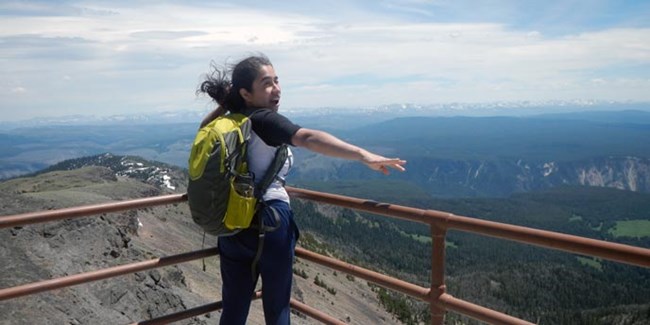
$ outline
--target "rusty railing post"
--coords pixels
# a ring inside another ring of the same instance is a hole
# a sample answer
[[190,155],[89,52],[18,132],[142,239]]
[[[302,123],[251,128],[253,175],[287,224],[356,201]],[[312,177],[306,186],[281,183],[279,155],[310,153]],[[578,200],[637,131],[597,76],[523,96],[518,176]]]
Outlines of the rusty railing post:
[[446,293],[445,278],[445,245],[446,229],[433,222],[430,225],[432,241],[431,279],[431,287],[430,294],[431,296],[429,302],[430,306],[431,322],[432,325],[444,325],[446,310],[441,302],[440,297]]

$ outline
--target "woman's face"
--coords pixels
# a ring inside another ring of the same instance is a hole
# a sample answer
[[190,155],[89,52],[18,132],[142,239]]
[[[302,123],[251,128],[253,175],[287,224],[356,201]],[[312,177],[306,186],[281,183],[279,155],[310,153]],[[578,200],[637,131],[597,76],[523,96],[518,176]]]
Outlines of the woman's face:
[[245,89],[240,89],[240,93],[242,97],[245,100],[248,107],[257,108],[268,108],[277,111],[279,107],[281,93],[281,89],[279,84],[279,80],[272,65],[265,65],[260,68],[257,78],[253,81],[251,92],[249,92]]

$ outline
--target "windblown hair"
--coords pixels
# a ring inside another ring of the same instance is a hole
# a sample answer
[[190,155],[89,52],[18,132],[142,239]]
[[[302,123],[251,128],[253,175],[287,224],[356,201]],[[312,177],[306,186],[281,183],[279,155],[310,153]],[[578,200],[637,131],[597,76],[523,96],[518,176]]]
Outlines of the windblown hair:
[[225,66],[221,67],[211,61],[211,73],[206,75],[205,80],[200,85],[196,92],[197,94],[202,93],[208,94],[214,101],[227,110],[231,112],[242,112],[246,107],[245,101],[241,96],[239,91],[243,88],[250,92],[254,81],[257,77],[261,68],[267,65],[272,66],[272,64],[266,56],[261,53],[244,59],[231,67]]

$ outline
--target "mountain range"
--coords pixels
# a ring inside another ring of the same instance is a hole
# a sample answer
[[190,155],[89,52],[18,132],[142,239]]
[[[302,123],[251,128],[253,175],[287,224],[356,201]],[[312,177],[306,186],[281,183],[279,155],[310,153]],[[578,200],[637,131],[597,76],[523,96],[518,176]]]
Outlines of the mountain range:
[[[394,173],[389,179],[410,182],[437,197],[466,197],[507,196],[514,193],[572,184],[611,187],[636,191],[648,191],[650,184],[649,164],[650,152],[650,112],[638,110],[621,111],[597,111],[520,117],[508,116],[476,117],[389,117],[352,113],[322,116],[296,117],[295,121],[302,126],[327,130],[346,140],[387,156],[398,156],[408,161],[408,173]],[[79,125],[17,128],[0,134],[0,144],[5,148],[0,154],[0,177],[9,178],[37,171],[63,160],[109,152],[119,155],[135,155],[185,168],[190,146],[196,132],[196,123],[176,123],[172,124],[149,124]],[[297,184],[316,181],[342,181],[360,179],[384,179],[381,175],[369,171],[359,164],[324,157],[296,148],[297,164],[289,180]]]
[[[650,278],[650,270],[451,231],[447,238],[447,287],[452,295],[525,319],[557,324],[645,324],[650,318],[650,287],[644,285]],[[191,221],[186,204],[179,204],[9,229],[0,231],[3,255],[9,263],[3,263],[0,287],[8,287],[22,283],[194,250],[201,248],[201,232]],[[345,185],[317,182],[315,189],[438,210],[469,216],[646,247],[650,247],[650,194],[601,187],[558,187],[539,192],[517,194],[506,198],[478,198],[450,199],[436,198],[419,188],[400,181],[371,181],[350,181]],[[219,300],[218,261],[206,258],[208,272],[203,272],[198,261],[48,293],[15,299],[0,305],[7,324],[133,322]],[[32,175],[0,182],[0,189],[3,214],[8,214],[130,199],[185,191],[187,172],[176,167],[135,157],[103,154],[64,161]],[[427,286],[430,269],[430,243],[428,227],[295,199],[293,204],[302,234],[299,246]],[[352,324],[416,324],[428,320],[427,307],[406,297],[298,259],[294,268],[295,278],[294,297]],[[449,323],[476,324],[473,320],[450,313],[447,318]],[[209,324],[214,314],[187,320],[187,324]],[[261,323],[261,307],[251,315],[251,323]],[[311,324],[310,320],[295,315],[295,324]],[[399,188],[401,194],[396,196],[388,188]],[[206,245],[215,245],[210,238]]]
[[[409,103],[399,103],[374,107],[350,107],[306,109],[299,108],[283,109],[282,113],[292,118],[318,119],[320,117],[345,116],[366,116],[361,120],[351,120],[355,122],[345,126],[356,125],[380,121],[397,117],[413,116],[526,116],[544,114],[563,114],[569,112],[627,110],[648,110],[648,103],[587,100],[555,100],[551,101],[509,101],[478,103],[454,103],[422,105]],[[200,111],[192,110],[180,110],[148,113],[113,115],[74,115],[55,117],[40,117],[27,120],[13,121],[0,121],[0,130],[10,130],[16,128],[73,125],[104,125],[125,124],[134,125],[145,124],[198,123],[212,108],[208,108]]]
[[[296,164],[288,180],[290,185],[549,230],[650,248],[650,171],[650,113],[644,110],[594,111],[522,116],[395,116],[389,108],[384,112],[343,112],[338,114],[297,116],[293,119],[302,126],[327,130],[348,141],[388,156],[398,156],[407,160],[407,172],[381,176],[356,163],[322,157],[295,147]],[[3,215],[171,193],[183,193],[187,182],[185,166],[196,123],[120,124],[76,125],[16,128],[0,133],[0,176],[0,193]],[[447,239],[447,280],[450,294],[522,318],[547,324],[646,324],[650,319],[650,274],[648,270],[565,253],[555,252],[451,231]],[[35,279],[90,270],[107,264],[126,262],[200,248],[200,233],[188,218],[186,205],[173,206],[0,231],[3,254],[16,263],[3,265],[4,274],[17,274],[1,279],[3,288]],[[219,284],[205,288],[204,283],[214,283],[219,261],[207,261],[212,274],[201,273],[199,263],[178,266],[169,271],[147,272],[120,280],[115,291],[105,282],[78,289],[65,289],[63,294],[31,297],[11,303],[2,313],[39,322],[42,314],[55,315],[63,322],[86,323],[104,319],[134,321],[217,300]],[[430,230],[421,226],[357,212],[293,200],[302,231],[301,246],[425,285],[429,278]],[[417,302],[298,260],[295,296],[354,324],[427,322],[427,308]],[[474,324],[471,320],[450,313],[449,323]],[[66,301],[76,301],[85,306],[78,313]],[[210,323],[215,320],[199,317],[188,323]],[[86,310],[104,310],[85,317]],[[149,301],[157,301],[156,308],[147,307]],[[252,316],[253,322],[261,320],[259,313]]]

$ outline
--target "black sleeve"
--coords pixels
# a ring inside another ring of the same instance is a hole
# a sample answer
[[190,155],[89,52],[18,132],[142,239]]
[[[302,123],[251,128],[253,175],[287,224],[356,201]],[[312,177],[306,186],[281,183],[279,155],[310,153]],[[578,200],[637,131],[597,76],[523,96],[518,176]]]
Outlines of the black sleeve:
[[286,117],[278,113],[268,109],[257,109],[249,116],[252,122],[252,129],[267,145],[276,147],[285,144],[293,145],[291,142],[291,138],[301,127],[293,123]]

